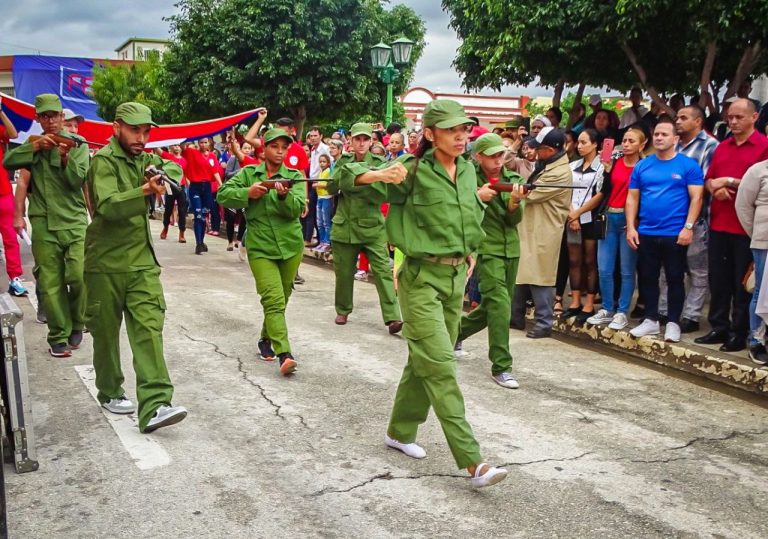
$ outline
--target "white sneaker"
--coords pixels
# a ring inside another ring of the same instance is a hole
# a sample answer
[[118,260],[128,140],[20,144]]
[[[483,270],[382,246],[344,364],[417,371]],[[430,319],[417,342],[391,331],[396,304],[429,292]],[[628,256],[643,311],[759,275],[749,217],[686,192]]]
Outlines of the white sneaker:
[[614,317],[614,314],[606,309],[600,309],[596,314],[588,318],[586,322],[591,325],[597,325],[607,323],[612,321]]
[[103,403],[102,402],[102,407],[111,412],[117,414],[130,414],[136,411],[135,405],[124,395],[123,396],[109,400]]
[[620,330],[625,328],[628,324],[628,320],[626,314],[621,312],[617,312],[613,317],[611,322],[608,327],[609,329],[616,330]]
[[355,280],[362,281],[367,281],[368,275],[368,273],[364,271],[360,270],[355,273],[354,278]]
[[417,459],[421,459],[426,457],[426,451],[420,446],[415,443],[404,444],[393,439],[385,434],[385,444],[389,447],[399,450],[408,456]]
[[186,408],[179,406],[160,405],[144,430],[145,433],[150,433],[159,428],[175,424],[183,420],[186,416],[188,412]]
[[519,388],[519,384],[517,380],[508,372],[503,372],[496,375],[492,375],[492,379],[499,385],[503,387],[511,389],[515,389]]
[[[475,473],[471,479],[471,485],[475,488],[482,488],[493,485],[505,479],[509,472],[504,468],[499,468],[488,465],[485,463],[477,465]],[[484,466],[488,466],[487,470],[483,474],[479,473]]]
[[468,354],[467,352],[463,351],[463,345],[462,341],[457,341],[457,342],[454,349],[454,356],[458,359],[467,356]]
[[680,326],[676,323],[672,322],[668,322],[665,329],[664,338],[665,342],[672,342],[676,343],[681,341],[681,330]]
[[637,338],[650,335],[658,335],[660,332],[660,327],[658,321],[653,321],[649,319],[644,319],[642,323],[638,326],[629,331],[632,336]]

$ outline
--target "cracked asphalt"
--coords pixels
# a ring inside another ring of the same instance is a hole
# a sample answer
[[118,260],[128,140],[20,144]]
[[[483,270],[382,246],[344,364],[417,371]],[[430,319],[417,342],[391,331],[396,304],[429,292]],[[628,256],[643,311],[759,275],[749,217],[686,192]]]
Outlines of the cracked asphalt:
[[[210,253],[195,257],[192,245],[156,240],[168,308],[165,330],[165,352],[176,391],[174,402],[190,408],[186,421],[151,435],[171,457],[171,464],[143,471],[138,469],[73,368],[91,362],[90,337],[71,359],[55,360],[47,356],[43,327],[32,322],[33,310],[28,300],[19,300],[30,322],[24,322],[40,470],[20,476],[5,468],[11,538],[131,537],[549,537],[768,537],[768,410],[764,401],[637,362],[550,339],[530,340],[517,330],[509,333],[520,390],[503,389],[491,382],[485,331],[464,343],[469,356],[459,361],[459,378],[466,397],[467,414],[487,460],[509,468],[509,479],[495,487],[476,492],[454,464],[434,416],[421,428],[419,440],[429,454],[425,460],[412,460],[384,446],[383,439],[394,392],[407,354],[404,340],[389,336],[380,318],[374,286],[356,282],[356,307],[345,327],[334,326],[333,273],[327,268],[304,263],[300,270],[307,283],[297,287],[288,309],[289,332],[300,370],[290,380],[279,376],[277,363],[259,361],[256,346],[262,318],[251,273],[221,239],[209,238]],[[122,341],[127,394],[134,396],[134,380],[127,338]]]

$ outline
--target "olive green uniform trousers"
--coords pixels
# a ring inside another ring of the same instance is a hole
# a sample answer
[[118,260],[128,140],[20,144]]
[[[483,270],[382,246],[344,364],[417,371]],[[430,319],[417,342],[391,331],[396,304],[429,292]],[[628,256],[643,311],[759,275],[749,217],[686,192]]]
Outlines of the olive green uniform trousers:
[[288,333],[285,315],[287,304],[293,289],[293,282],[304,254],[300,252],[289,259],[249,258],[249,264],[256,283],[256,288],[259,295],[264,313],[264,320],[261,334],[261,338],[270,340],[274,351],[277,354],[291,351],[288,339]]
[[389,436],[403,443],[415,442],[418,426],[426,420],[431,405],[440,423],[454,458],[460,469],[482,462],[479,446],[465,417],[464,399],[456,379],[456,363],[454,355],[454,344],[458,335],[466,277],[467,265],[451,266],[428,262],[418,259],[406,258],[398,274],[398,295],[404,318],[403,334],[408,343],[409,356],[396,394],[388,431]]
[[368,258],[374,281],[377,290],[382,316],[385,323],[402,319],[395,292],[393,276],[388,260],[386,241],[363,244],[351,244],[333,241],[333,254],[335,277],[335,307],[337,314],[346,315],[353,311],[353,297],[354,277],[357,265],[358,255],[362,250]]
[[510,258],[492,255],[479,255],[475,272],[477,276],[481,301],[480,305],[468,314],[462,315],[460,334],[458,340],[461,341],[488,327],[489,356],[492,363],[492,374],[496,375],[511,369],[513,359],[509,347],[509,331],[511,312],[511,302],[514,294],[519,258]]
[[160,267],[154,267],[143,270],[120,273],[107,273],[85,272],[85,279],[87,290],[86,320],[93,339],[93,359],[96,375],[97,399],[102,402],[125,395],[123,387],[124,378],[120,360],[119,332],[124,314],[127,333],[133,356],[133,364],[136,375],[136,391],[138,402],[139,429],[143,432],[158,407],[163,404],[171,405],[173,390],[163,353],[163,330],[166,306],[160,279]]
[[67,342],[72,332],[84,329],[84,315],[86,298],[83,280],[85,228],[53,231],[48,229],[46,217],[34,218],[30,219],[32,227],[32,250],[35,262],[34,272],[41,290],[41,302],[48,319],[48,343],[52,345]]

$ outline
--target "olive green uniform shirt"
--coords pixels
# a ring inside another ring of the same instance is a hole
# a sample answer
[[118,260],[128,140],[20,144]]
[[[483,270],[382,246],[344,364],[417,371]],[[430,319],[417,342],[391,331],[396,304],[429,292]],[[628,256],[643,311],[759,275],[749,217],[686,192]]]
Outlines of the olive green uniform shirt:
[[[87,146],[82,144],[70,150],[66,167],[62,166],[61,157],[57,148],[33,152],[32,142],[26,142],[7,153],[3,160],[4,167],[11,170],[26,168],[31,171],[31,181],[28,193],[29,203],[28,214],[30,218],[46,218],[48,231],[83,229],[87,226],[87,212],[82,189],[88,168],[89,159]],[[63,130],[58,135],[83,141],[83,138]]]
[[145,169],[151,165],[164,170],[172,179],[179,181],[183,172],[177,163],[161,159],[157,154],[143,152],[135,157],[125,152],[115,137],[93,157],[87,178],[90,198],[94,209],[93,219],[86,232],[85,253],[85,272],[124,273],[159,266],[153,247],[149,225],[146,199],[143,189]]
[[[422,258],[427,256],[448,257],[465,257],[478,249],[485,235],[481,226],[485,206],[477,195],[478,180],[474,166],[460,156],[456,164],[456,183],[452,181],[444,167],[436,161],[430,148],[419,161],[418,172],[412,172],[417,158],[409,154],[397,158],[410,172],[402,184],[387,184],[390,205],[386,226],[390,242],[401,250],[407,257]],[[359,169],[354,172],[358,175],[366,171]]]
[[[354,185],[355,176],[354,172],[362,166],[373,168],[380,166],[385,162],[383,158],[368,152],[362,161],[354,161],[354,155],[346,154],[339,159],[334,169],[333,181],[328,184],[328,192],[332,194],[340,193],[335,216],[332,221],[331,236],[331,241],[352,244],[363,244],[386,240],[384,224],[384,217],[381,211],[381,204],[387,201],[387,189],[385,185],[379,183],[368,185]],[[352,169],[348,167],[354,165]]]
[[[508,206],[510,198],[510,193],[500,193],[487,204],[482,223],[482,227],[486,235],[477,252],[479,254],[492,255],[512,258],[520,256],[520,244],[517,226],[523,218],[524,199],[514,213],[509,213]],[[498,183],[525,183],[525,179],[520,175],[503,168]],[[484,185],[487,181],[478,163],[476,167],[478,188]]]
[[[302,229],[299,219],[305,207],[306,191],[306,182],[293,183],[285,198],[280,200],[276,190],[271,189],[263,197],[256,199],[248,199],[248,190],[256,182],[269,180],[265,163],[243,168],[218,189],[217,202],[227,208],[245,208],[247,225],[245,242],[249,258],[262,258],[284,260],[291,258],[302,252],[304,245]],[[304,179],[302,172],[286,168],[283,164],[275,175],[290,179]]]

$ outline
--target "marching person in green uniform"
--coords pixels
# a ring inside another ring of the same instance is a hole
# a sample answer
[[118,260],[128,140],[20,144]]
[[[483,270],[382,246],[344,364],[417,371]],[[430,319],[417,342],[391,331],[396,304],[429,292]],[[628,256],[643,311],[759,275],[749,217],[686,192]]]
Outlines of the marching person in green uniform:
[[354,175],[348,172],[347,165],[354,163],[356,168],[361,167],[374,168],[384,163],[384,159],[369,152],[372,142],[372,127],[364,122],[352,125],[350,136],[353,153],[343,155],[334,166],[333,181],[329,182],[327,189],[330,194],[339,194],[339,200],[331,232],[335,278],[336,276],[335,293],[336,324],[344,325],[353,309],[353,291],[358,255],[363,251],[366,255],[373,273],[383,319],[391,334],[397,334],[403,326],[395,292],[393,278],[389,263],[384,218],[381,211],[381,204],[386,201],[387,191],[383,184],[355,185]]
[[261,183],[273,177],[289,180],[305,178],[301,172],[287,168],[283,163],[292,140],[285,130],[273,127],[264,134],[264,162],[258,165],[245,167],[220,188],[217,195],[218,203],[226,208],[245,208],[246,222],[246,241],[249,264],[254,277],[264,313],[264,320],[258,347],[261,359],[272,362],[277,354],[280,364],[280,372],[287,376],[296,370],[297,364],[291,353],[285,316],[286,307],[293,288],[293,283],[303,256],[304,243],[300,218],[305,206],[306,182],[295,182],[289,187],[281,183],[276,184],[275,189],[269,189]]
[[427,419],[430,407],[434,409],[458,467],[468,469],[473,487],[479,488],[497,483],[506,477],[507,470],[483,463],[479,446],[465,417],[464,399],[456,378],[456,362],[453,351],[458,336],[469,255],[479,247],[485,235],[481,227],[484,205],[481,199],[489,200],[494,196],[487,185],[478,190],[475,168],[462,158],[473,121],[465,116],[463,107],[455,101],[438,99],[428,103],[423,114],[424,131],[422,140],[415,154],[401,157],[388,168],[366,172],[364,166],[353,170],[358,185],[380,182],[388,183],[390,207],[386,223],[390,241],[406,255],[398,274],[398,293],[404,321],[403,333],[408,342],[409,356],[396,395],[385,443],[413,458],[424,458],[427,452],[415,442],[419,425]]
[[[457,352],[462,341],[488,326],[489,357],[492,363],[491,376],[496,383],[504,387],[513,389],[520,386],[511,373],[512,359],[509,347],[509,326],[511,314],[511,306],[520,254],[520,244],[516,226],[522,220],[524,199],[528,196],[521,184],[511,192],[503,192],[489,201],[483,219],[482,226],[486,235],[477,252],[478,256],[475,271],[481,296],[480,305],[468,314],[462,315]],[[478,188],[488,182],[524,184],[525,178],[504,168],[505,147],[499,135],[490,133],[480,136],[475,143]]]
[[93,359],[99,403],[111,413],[128,414],[135,412],[135,406],[125,395],[120,358],[119,334],[123,316],[133,356],[138,404],[139,430],[146,433],[177,423],[187,416],[185,407],[171,405],[173,390],[163,353],[163,330],[166,306],[160,278],[160,266],[154,251],[149,227],[146,197],[166,193],[160,174],[145,181],[146,169],[151,166],[161,169],[173,180],[179,181],[183,172],[177,164],[143,151],[152,126],[151,110],[142,104],[129,102],[117,106],[112,136],[108,145],[95,154],[88,172],[88,188],[94,211],[93,220],[87,228],[85,254],[85,280],[87,292],[86,318],[93,340]]
[[[87,216],[86,206],[82,190],[89,164],[88,149],[83,138],[63,130],[63,108],[57,95],[40,93],[35,100],[36,119],[43,127],[43,136],[33,142],[28,141],[7,153],[3,161],[6,169],[28,168],[31,173],[29,189],[29,218],[32,229],[32,250],[35,261],[35,274],[42,292],[41,299],[43,308],[47,315],[49,352],[54,357],[69,357],[72,349],[78,348],[82,342],[84,323],[85,293],[83,282],[83,253]],[[75,146],[55,142],[50,135],[73,139],[81,143]]]

